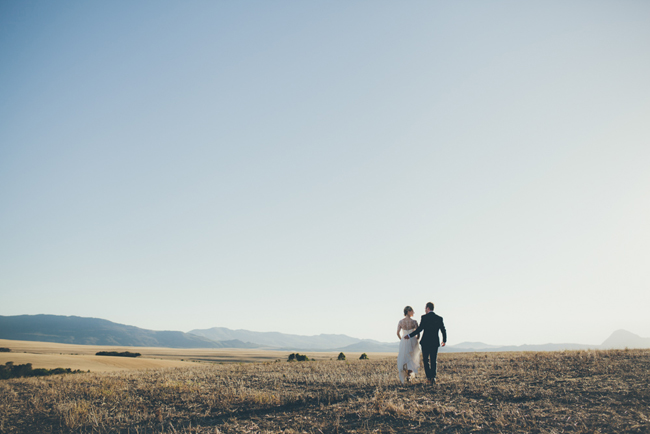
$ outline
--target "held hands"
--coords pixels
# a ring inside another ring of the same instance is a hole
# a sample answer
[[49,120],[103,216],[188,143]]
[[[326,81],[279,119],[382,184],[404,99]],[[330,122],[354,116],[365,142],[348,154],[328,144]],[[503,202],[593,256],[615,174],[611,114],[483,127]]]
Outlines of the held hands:
[[410,340],[410,336],[407,334],[403,337],[408,340],[409,338]]

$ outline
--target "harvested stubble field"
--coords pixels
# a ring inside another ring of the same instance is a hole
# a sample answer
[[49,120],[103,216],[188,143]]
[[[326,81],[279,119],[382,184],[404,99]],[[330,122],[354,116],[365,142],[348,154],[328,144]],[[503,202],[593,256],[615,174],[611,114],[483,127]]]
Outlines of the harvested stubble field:
[[272,432],[295,433],[398,432],[455,433],[473,432],[588,433],[650,432],[650,350],[621,351],[579,351],[546,353],[442,354],[439,359],[439,384],[431,387],[420,381],[407,385],[398,384],[395,358],[363,361],[275,362],[252,364],[218,364],[196,363],[193,367],[98,373],[0,381],[0,432],[5,433],[212,433]]

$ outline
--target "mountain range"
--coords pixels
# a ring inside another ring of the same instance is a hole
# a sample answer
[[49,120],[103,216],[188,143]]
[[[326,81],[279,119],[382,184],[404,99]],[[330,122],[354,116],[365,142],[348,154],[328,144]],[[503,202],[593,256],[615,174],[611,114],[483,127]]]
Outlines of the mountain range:
[[[307,336],[274,332],[257,332],[245,330],[233,330],[222,327],[193,330],[188,333],[177,331],[155,331],[116,323],[103,319],[72,316],[40,315],[21,315],[17,316],[0,316],[0,339],[36,341],[90,345],[166,347],[171,348],[250,348],[297,351],[398,352],[398,342],[388,343],[336,334],[326,334]],[[600,345],[569,344],[565,343],[537,345],[499,346],[476,342],[465,342],[441,348],[441,352],[480,352],[576,350],[581,349],[650,348],[650,338],[644,338],[624,330],[617,330]]]
[[633,349],[639,349],[650,348],[650,338],[644,338],[625,330],[617,330],[600,345],[589,345],[569,343],[533,345],[507,346],[499,346],[489,345],[479,342],[464,342],[456,345],[443,348],[442,351],[453,352],[499,352],[522,351],[549,351],[572,350],[597,349],[622,349],[626,348]]
[[239,340],[258,345],[261,348],[268,348],[286,350],[334,351],[389,352],[397,351],[399,343],[391,344],[371,340],[365,340],[338,334],[323,334],[312,336],[297,335],[274,332],[257,332],[245,330],[233,330],[222,327],[214,327],[209,329],[199,329],[190,331],[189,333],[216,341]]

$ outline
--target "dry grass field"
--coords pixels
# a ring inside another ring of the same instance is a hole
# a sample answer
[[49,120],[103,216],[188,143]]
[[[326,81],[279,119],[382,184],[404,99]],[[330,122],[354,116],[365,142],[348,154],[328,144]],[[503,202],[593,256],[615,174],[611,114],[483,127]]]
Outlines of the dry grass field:
[[403,433],[527,432],[532,433],[650,433],[650,350],[616,351],[612,350],[541,353],[492,353],[441,354],[439,384],[432,387],[420,381],[404,386],[397,381],[395,357],[369,360],[298,362],[230,363],[194,363],[187,367],[66,375],[0,381],[0,432],[5,433],[293,433]]
[[[146,347],[100,346],[79,345],[26,341],[0,340],[0,347],[10,348],[13,352],[7,353],[0,353],[0,364],[4,364],[9,361],[19,364],[32,363],[34,368],[44,368],[51,369],[59,367],[95,372],[118,371],[125,370],[176,367],[193,367],[193,362],[240,363],[250,363],[286,360],[290,352],[254,349],[182,349]],[[126,351],[142,353],[142,356],[135,359],[120,357],[94,356],[98,351]],[[338,352],[306,352],[310,359],[323,360],[336,359]],[[374,358],[394,357],[393,353],[375,353]],[[347,353],[350,358],[358,358],[361,353]]]

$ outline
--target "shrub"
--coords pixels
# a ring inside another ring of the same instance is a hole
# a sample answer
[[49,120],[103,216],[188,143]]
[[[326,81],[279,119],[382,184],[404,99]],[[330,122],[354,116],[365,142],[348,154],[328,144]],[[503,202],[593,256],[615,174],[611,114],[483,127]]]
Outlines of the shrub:
[[369,358],[366,353],[363,353],[360,357],[359,359],[362,360],[368,360]]
[[110,351],[112,352],[105,351],[101,351],[96,353],[97,356],[108,356],[129,357],[133,357],[133,358],[141,356],[141,354],[139,353],[124,352]]
[[342,352],[338,355],[338,359],[336,360],[346,360],[346,357],[344,353]]
[[288,360],[289,361],[308,361],[310,360],[307,355],[302,355],[298,353],[293,353],[289,355]]
[[81,370],[77,370],[73,371],[69,368],[65,368],[46,369],[42,368],[32,369],[32,364],[30,363],[15,366],[13,362],[8,362],[4,365],[0,365],[0,379],[6,379],[24,377],[36,377],[53,375],[58,374],[77,373],[81,373]]
[[11,349],[3,347],[1,349],[0,347],[0,352],[11,352]]

